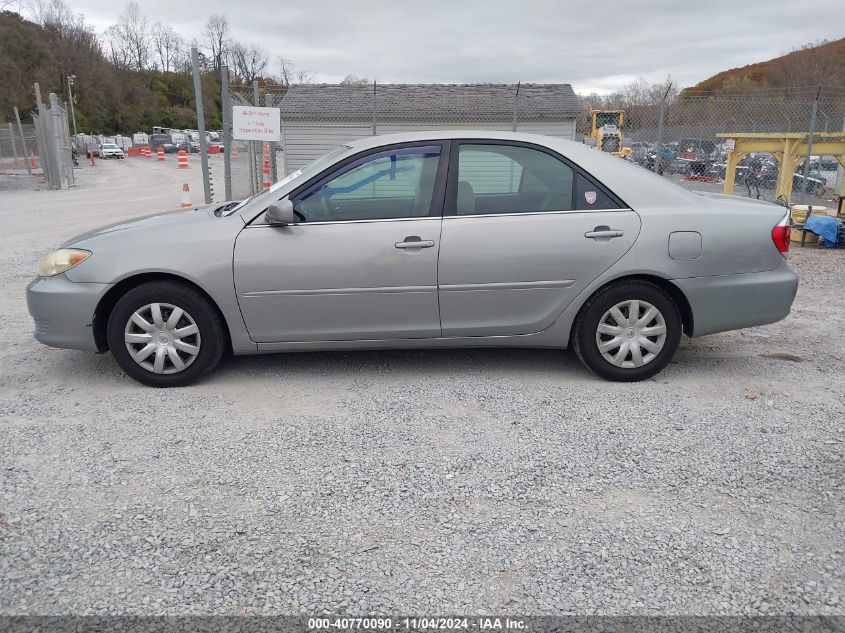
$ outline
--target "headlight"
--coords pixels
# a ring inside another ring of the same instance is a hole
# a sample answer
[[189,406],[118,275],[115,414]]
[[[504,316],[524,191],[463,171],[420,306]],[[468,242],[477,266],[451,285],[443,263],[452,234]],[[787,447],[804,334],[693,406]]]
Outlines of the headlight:
[[53,276],[64,272],[75,266],[91,256],[91,252],[86,250],[78,249],[60,249],[50,253],[41,259],[38,266],[38,275],[45,277]]

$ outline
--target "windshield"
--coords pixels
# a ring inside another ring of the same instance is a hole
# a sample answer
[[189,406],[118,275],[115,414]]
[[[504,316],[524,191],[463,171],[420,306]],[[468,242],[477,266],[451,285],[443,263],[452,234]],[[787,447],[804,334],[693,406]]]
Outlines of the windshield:
[[113,144],[104,144],[102,147],[105,149],[118,149],[117,145]]
[[275,196],[280,189],[295,179],[302,177],[306,179],[315,175],[333,163],[337,157],[346,152],[350,148],[347,146],[342,146],[334,150],[317,159],[300,170],[295,171],[273,185],[269,188],[250,197],[242,201],[237,205],[221,214],[223,216],[228,216],[249,204],[255,204],[258,208],[271,203],[275,200]]

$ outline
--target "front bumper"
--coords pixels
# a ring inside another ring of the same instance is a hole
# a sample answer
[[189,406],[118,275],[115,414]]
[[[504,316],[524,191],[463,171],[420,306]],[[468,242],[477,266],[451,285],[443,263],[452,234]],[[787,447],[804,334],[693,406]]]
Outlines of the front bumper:
[[693,336],[698,336],[773,323],[781,320],[788,315],[797,292],[798,279],[784,262],[772,271],[679,279],[673,280],[689,301],[693,317]]
[[34,336],[39,342],[52,347],[76,349],[88,351],[98,351],[92,327],[96,307],[102,297],[112,285],[108,284],[71,282],[63,273],[50,277],[38,277],[27,286],[26,295],[28,309],[35,322]]

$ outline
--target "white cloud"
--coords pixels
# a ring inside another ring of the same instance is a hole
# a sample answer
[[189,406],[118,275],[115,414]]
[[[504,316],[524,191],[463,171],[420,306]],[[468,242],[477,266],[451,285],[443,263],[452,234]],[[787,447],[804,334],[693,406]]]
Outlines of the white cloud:
[[[235,39],[264,46],[273,56],[284,55],[299,67],[315,72],[317,81],[336,81],[349,73],[389,82],[569,82],[580,91],[606,93],[639,76],[656,82],[671,74],[681,86],[691,85],[720,71],[775,57],[794,47],[826,37],[833,39],[843,36],[840,21],[817,18],[841,14],[841,0],[815,0],[809,20],[807,7],[792,0],[769,0],[762,11],[758,3],[712,0],[706,3],[651,0],[623,3],[590,3],[554,0],[427,0],[423,2],[397,2],[393,0],[322,0],[310,3],[253,2],[241,5],[219,0],[139,0],[140,7],[151,21],[169,22],[189,40],[200,35],[206,17],[213,13],[226,13]],[[101,32],[115,21],[124,4],[99,0],[67,0],[73,11],[83,14]]]

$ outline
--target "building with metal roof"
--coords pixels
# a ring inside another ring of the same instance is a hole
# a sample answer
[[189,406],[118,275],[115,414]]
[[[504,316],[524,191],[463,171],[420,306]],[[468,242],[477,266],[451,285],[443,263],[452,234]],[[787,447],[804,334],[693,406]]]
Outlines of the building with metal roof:
[[351,140],[369,135],[438,129],[464,129],[517,130],[574,140],[576,119],[580,111],[578,99],[570,84],[371,84],[355,85],[333,84],[305,84],[291,86],[280,101],[285,172],[290,173],[329,151]]

